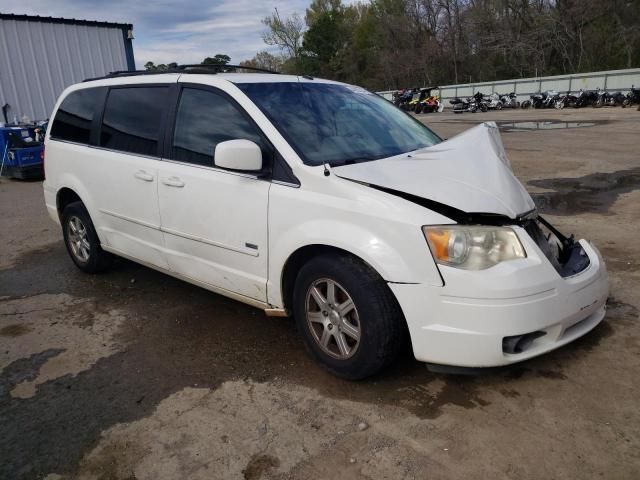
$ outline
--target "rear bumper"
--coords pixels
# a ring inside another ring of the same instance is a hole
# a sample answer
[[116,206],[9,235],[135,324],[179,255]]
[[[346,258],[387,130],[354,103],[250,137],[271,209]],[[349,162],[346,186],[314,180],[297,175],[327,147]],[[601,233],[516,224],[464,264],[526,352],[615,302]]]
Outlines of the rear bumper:
[[[464,272],[442,268],[445,286],[441,287],[413,284],[389,284],[399,302],[408,324],[415,356],[418,360],[430,363],[464,367],[491,367],[507,365],[528,359],[558,348],[580,337],[595,327],[605,316],[605,306],[608,295],[608,277],[605,265],[598,251],[585,240],[580,241],[590,260],[590,266],[574,277],[562,278],[545,259],[534,243],[529,241],[524,247],[532,254],[526,259],[506,263],[481,272]],[[504,338],[534,333],[538,336],[517,353],[511,353],[503,346]]]

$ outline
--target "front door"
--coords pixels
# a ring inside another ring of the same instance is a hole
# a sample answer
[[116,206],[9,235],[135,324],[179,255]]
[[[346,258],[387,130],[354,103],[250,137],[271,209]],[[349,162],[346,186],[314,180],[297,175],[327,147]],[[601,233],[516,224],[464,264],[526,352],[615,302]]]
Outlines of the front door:
[[249,139],[263,146],[265,142],[257,128],[236,103],[222,93],[212,89],[186,86],[182,90],[176,112],[169,157],[161,163],[159,174],[159,203],[161,215],[161,225],[170,269],[181,275],[230,292],[261,301],[266,301],[268,239],[267,230],[269,182],[252,175],[232,172],[213,167],[215,145],[223,141],[237,139]]

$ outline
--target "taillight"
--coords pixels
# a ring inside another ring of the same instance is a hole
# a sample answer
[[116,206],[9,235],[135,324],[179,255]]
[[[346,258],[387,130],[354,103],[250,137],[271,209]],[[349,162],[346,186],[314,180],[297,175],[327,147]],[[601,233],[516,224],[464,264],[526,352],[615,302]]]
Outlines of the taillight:
[[44,161],[45,163],[45,146],[43,142],[40,156],[40,157],[42,164],[42,175],[44,179],[46,179],[45,174]]

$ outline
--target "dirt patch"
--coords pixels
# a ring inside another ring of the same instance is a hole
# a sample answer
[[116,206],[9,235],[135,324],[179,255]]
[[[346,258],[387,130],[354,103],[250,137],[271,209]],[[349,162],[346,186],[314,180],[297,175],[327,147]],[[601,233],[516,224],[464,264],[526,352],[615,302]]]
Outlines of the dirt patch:
[[554,192],[533,193],[532,198],[541,212],[561,216],[573,215],[591,212],[603,214],[610,214],[610,208],[620,195],[640,188],[640,167],[608,173],[596,173],[576,178],[558,178],[530,180],[528,184],[537,187],[552,190]]
[[567,379],[567,377],[564,373],[556,371],[550,370],[537,370],[537,375],[544,378],[558,380],[563,380]]
[[8,325],[4,327],[0,328],[0,336],[13,337],[17,337],[26,334],[31,331],[29,327],[19,324],[11,324],[13,325]]
[[274,468],[278,467],[280,463],[278,459],[269,455],[254,455],[249,462],[246,468],[242,472],[244,479],[249,480],[257,480],[261,478],[263,474],[271,472]]
[[[95,445],[103,431],[116,424],[131,422],[149,415],[163,398],[189,387],[216,389],[225,381],[250,379],[256,382],[281,382],[313,388],[321,398],[352,401],[370,405],[400,407],[422,419],[435,419],[455,408],[470,410],[487,408],[492,401],[482,392],[506,381],[503,374],[476,378],[436,375],[414,360],[409,349],[397,364],[379,376],[362,382],[348,382],[328,374],[307,356],[290,319],[266,318],[262,312],[127,261],[117,261],[110,273],[94,276],[82,274],[74,267],[61,243],[20,257],[19,268],[0,271],[4,310],[24,314],[39,325],[43,335],[52,332],[76,332],[64,346],[65,350],[38,368],[39,373],[20,383],[38,387],[29,391],[30,398],[4,397],[0,402],[4,414],[0,444],[5,460],[0,468],[0,475],[29,479],[52,472],[64,474],[72,472],[86,451]],[[115,328],[104,330],[107,341],[90,348],[92,352],[105,352],[81,364],[86,345],[80,333],[88,332],[92,342],[103,338],[96,333],[109,325]],[[111,311],[126,312],[116,323],[110,315]],[[37,442],[38,435],[46,430],[48,442]],[[10,364],[1,376],[7,376],[14,368]],[[34,452],[29,459],[22,454],[26,449]],[[51,299],[67,299],[57,306]],[[65,358],[78,368],[68,367]],[[69,314],[80,309],[81,315]]]

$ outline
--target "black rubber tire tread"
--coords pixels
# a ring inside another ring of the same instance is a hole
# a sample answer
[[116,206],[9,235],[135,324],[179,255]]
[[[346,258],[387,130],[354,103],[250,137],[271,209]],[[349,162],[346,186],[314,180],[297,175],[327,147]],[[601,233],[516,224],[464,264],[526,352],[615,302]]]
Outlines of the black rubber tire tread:
[[[71,203],[64,208],[61,217],[62,228],[65,245],[72,260],[81,271],[91,274],[99,273],[107,269],[111,265],[112,256],[101,248],[101,244],[94,227],[89,214],[82,201]],[[76,216],[81,219],[86,228],[90,246],[89,260],[86,262],[81,262],[72,252],[68,240],[67,224],[70,216]]]
[[[301,268],[295,283],[293,295],[295,320],[304,344],[311,356],[334,375],[351,380],[360,380],[375,374],[394,362],[400,352],[407,344],[406,323],[398,302],[386,283],[372,268],[351,255],[330,253],[321,255],[310,260]],[[305,315],[306,292],[311,284],[319,278],[329,278],[335,280],[346,289],[353,300],[358,311],[361,328],[361,340],[356,352],[350,359],[340,360],[329,356],[320,349],[309,330]]]

